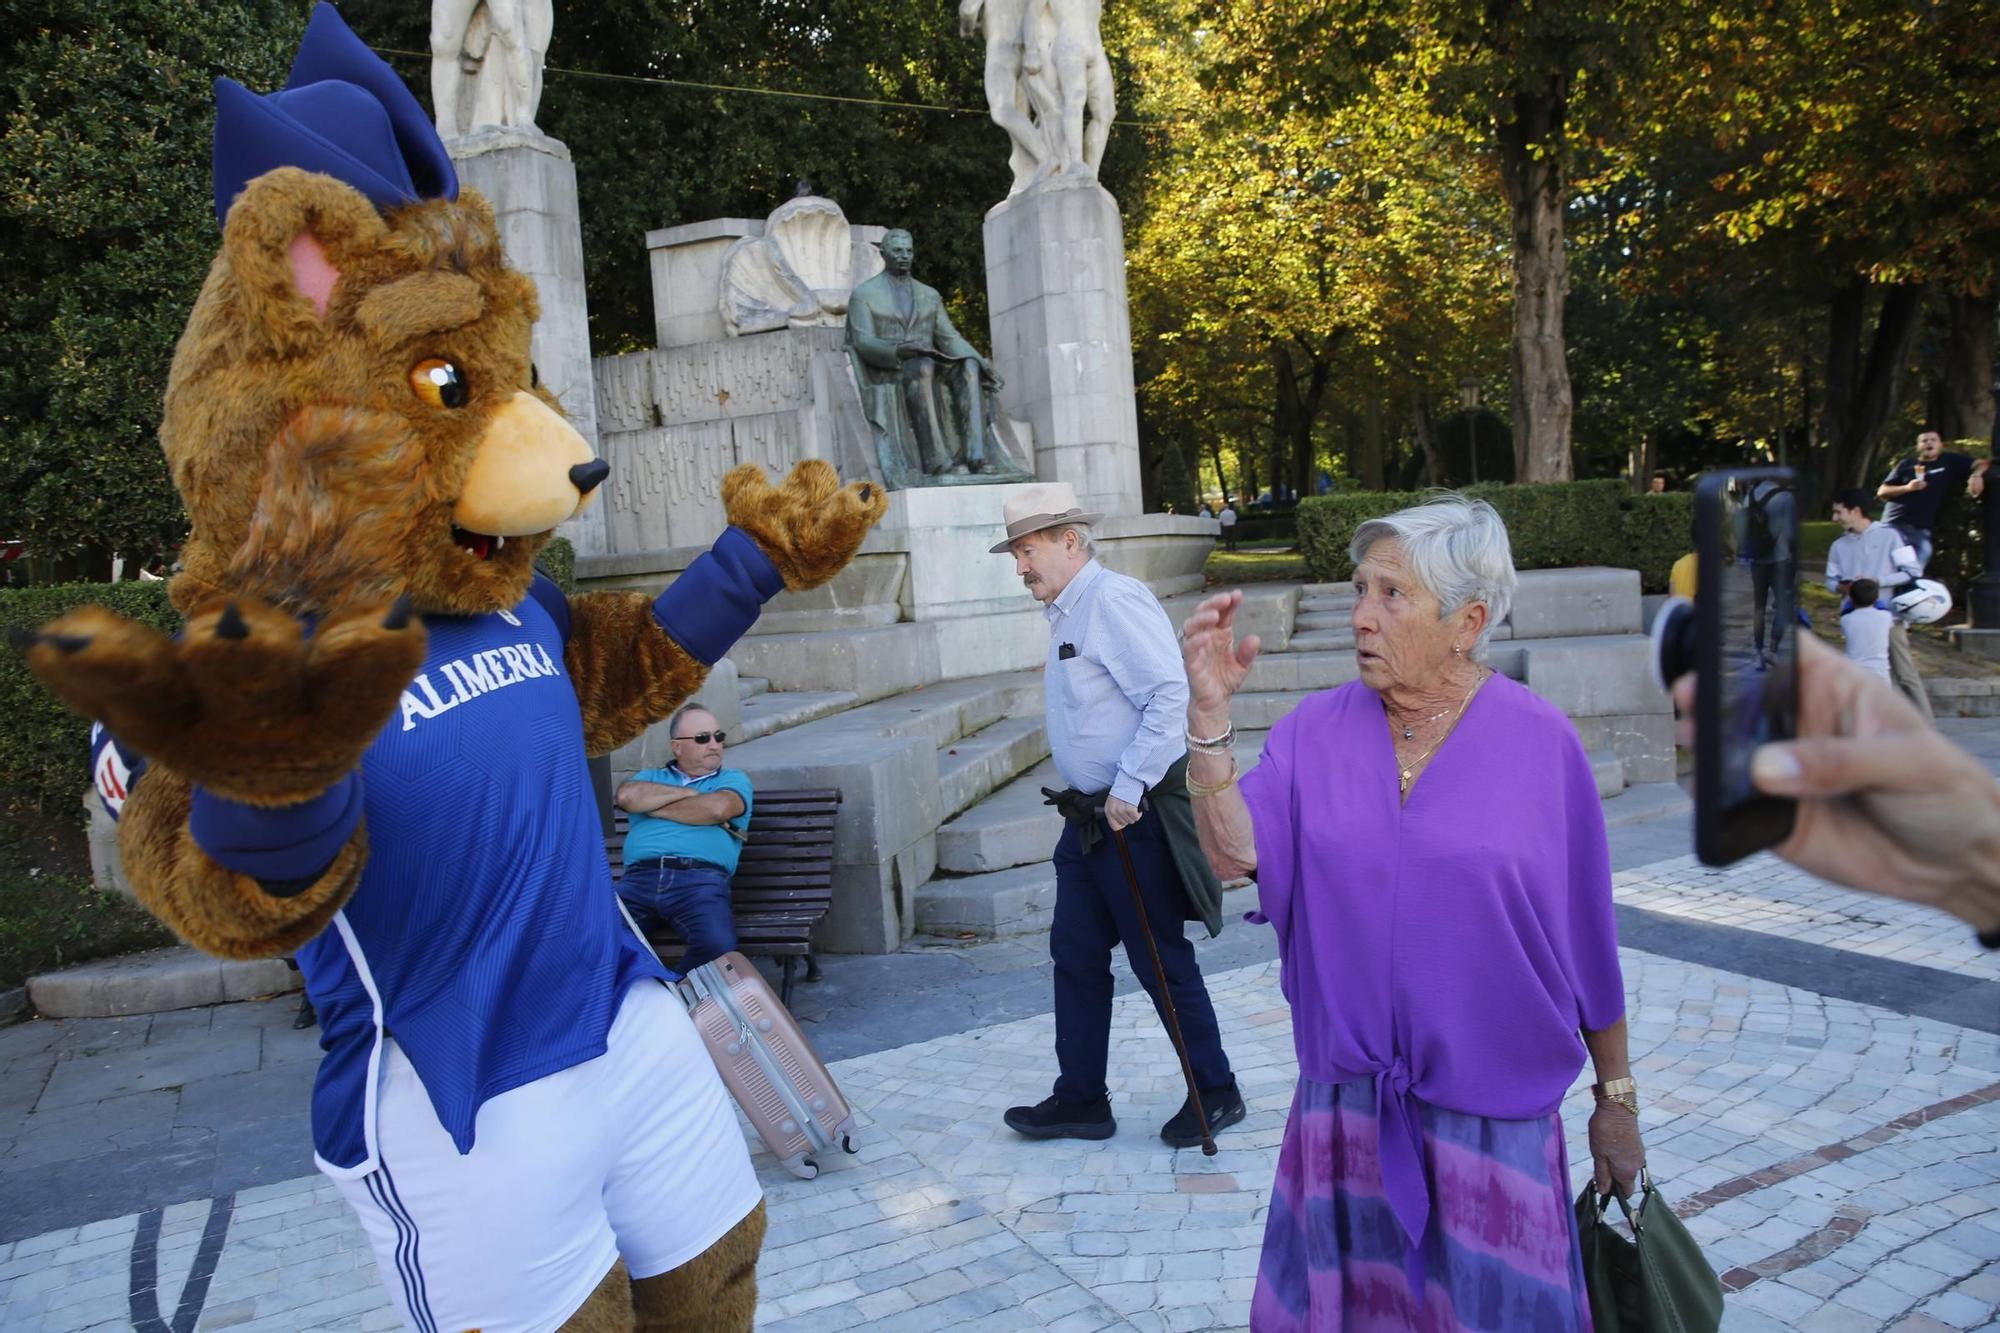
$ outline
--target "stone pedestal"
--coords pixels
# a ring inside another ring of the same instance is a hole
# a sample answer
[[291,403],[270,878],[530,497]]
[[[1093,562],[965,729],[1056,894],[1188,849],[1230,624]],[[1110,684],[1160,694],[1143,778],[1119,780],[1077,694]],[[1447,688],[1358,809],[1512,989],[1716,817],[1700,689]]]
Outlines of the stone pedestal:
[[[598,443],[576,178],[569,150],[561,142],[530,130],[490,126],[446,144],[463,184],[479,191],[493,207],[509,263],[536,283],[541,316],[532,333],[532,356],[542,382],[558,400],[571,423],[596,450]],[[605,506],[601,498],[559,530],[583,557],[607,551]]]
[[1056,178],[1008,199],[985,215],[984,237],[994,362],[1006,383],[1000,401],[1012,416],[1029,424],[1036,444],[1036,473],[1041,480],[1070,482],[1085,509],[1118,516],[1140,513],[1142,490],[1121,220],[1113,197],[1091,178]]

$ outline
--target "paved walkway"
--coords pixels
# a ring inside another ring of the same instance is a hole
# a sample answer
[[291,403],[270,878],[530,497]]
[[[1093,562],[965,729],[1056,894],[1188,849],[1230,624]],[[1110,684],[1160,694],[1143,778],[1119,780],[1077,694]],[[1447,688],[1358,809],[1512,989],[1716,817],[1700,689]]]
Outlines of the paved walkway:
[[[1963,930],[1917,911],[1819,884],[1766,857],[1718,874],[1688,860],[1684,815],[1613,831],[1634,1056],[1654,1174],[1726,1277],[1729,1331],[2000,1329],[2000,976]],[[761,1269],[761,1329],[1229,1329],[1244,1325],[1274,1161],[1296,1072],[1267,931],[1235,927],[1202,946],[1226,1040],[1252,1111],[1213,1159],[1163,1148],[1155,1133],[1182,1098],[1171,1048],[1123,969],[1111,1058],[1120,1134],[1104,1144],[1022,1142],[998,1125],[998,1108],[1044,1095],[1052,1069],[1044,941],[838,961],[799,1005],[865,1123],[861,1149],[812,1182],[795,1181],[759,1155],[773,1222]],[[34,1023],[0,1031],[0,1329],[368,1329],[394,1327],[383,1290],[346,1207],[306,1164],[302,1096],[314,1049],[281,1002],[91,1023]],[[1949,723],[1957,738],[2000,767],[2000,722]],[[1588,1092],[1579,1085],[1565,1105],[1572,1162],[1583,1161]]]

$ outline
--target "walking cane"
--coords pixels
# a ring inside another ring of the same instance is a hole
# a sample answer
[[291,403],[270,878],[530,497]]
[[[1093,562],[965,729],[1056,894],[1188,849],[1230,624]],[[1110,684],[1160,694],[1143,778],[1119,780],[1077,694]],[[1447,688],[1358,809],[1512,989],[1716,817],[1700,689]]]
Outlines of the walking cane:
[[1201,1135],[1201,1147],[1205,1156],[1214,1156],[1217,1152],[1169,988],[1162,961],[1143,901],[1135,870],[1122,830],[1112,826],[1111,832],[1119,853],[1140,925],[1150,953],[1157,981],[1159,998],[1165,1012],[1170,1036],[1179,1058]]

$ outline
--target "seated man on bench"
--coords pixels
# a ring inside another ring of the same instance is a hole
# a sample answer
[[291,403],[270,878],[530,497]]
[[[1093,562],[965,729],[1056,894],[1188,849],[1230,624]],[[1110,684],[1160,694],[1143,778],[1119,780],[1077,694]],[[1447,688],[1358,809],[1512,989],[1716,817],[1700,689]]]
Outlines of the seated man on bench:
[[714,714],[692,703],[673,715],[669,727],[674,760],[668,768],[641,770],[617,789],[615,803],[630,814],[630,828],[624,844],[625,872],[617,890],[642,931],[651,936],[663,920],[671,922],[688,944],[678,968],[683,974],[738,947],[730,900],[730,883],[749,824],[753,785],[743,772],[722,768],[724,735]]

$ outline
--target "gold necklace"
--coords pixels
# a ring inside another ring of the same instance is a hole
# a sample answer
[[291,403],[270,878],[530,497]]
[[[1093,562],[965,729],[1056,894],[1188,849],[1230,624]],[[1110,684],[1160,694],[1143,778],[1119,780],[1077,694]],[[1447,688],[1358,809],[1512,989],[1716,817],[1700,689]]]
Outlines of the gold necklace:
[[1414,779],[1414,771],[1439,749],[1455,728],[1456,722],[1485,678],[1483,674],[1475,677],[1473,684],[1456,709],[1450,710],[1453,715],[1452,722],[1436,742],[1415,759],[1400,767],[1399,780],[1399,796],[1407,796]]
[[1399,724],[1403,739],[1407,741],[1413,739],[1415,729],[1429,724],[1447,715],[1451,711],[1448,707],[1426,718],[1410,724]]

